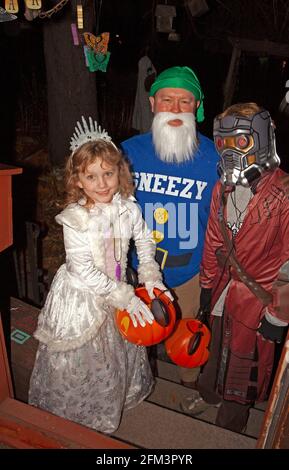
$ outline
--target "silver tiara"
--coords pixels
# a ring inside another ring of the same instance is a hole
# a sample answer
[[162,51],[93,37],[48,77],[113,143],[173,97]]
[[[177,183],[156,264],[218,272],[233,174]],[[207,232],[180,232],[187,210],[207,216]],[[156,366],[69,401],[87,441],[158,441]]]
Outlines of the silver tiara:
[[111,138],[105,130],[101,129],[100,125],[90,117],[89,118],[89,126],[83,115],[82,115],[82,124],[78,121],[75,127],[75,131],[70,141],[70,150],[73,152],[85,143],[96,140],[104,140],[112,143],[116,147],[113,143]]

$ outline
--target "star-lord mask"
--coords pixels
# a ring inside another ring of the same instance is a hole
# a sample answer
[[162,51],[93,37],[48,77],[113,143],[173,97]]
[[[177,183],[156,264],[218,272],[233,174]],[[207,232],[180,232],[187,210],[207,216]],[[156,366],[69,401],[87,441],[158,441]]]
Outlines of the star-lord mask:
[[268,110],[263,110],[249,117],[238,115],[229,115],[222,118],[217,116],[214,121],[214,140],[216,149],[220,156],[220,161],[218,165],[218,170],[223,184],[228,185],[235,185],[239,184],[248,187],[265,172],[279,166],[280,160],[276,153],[274,127]]

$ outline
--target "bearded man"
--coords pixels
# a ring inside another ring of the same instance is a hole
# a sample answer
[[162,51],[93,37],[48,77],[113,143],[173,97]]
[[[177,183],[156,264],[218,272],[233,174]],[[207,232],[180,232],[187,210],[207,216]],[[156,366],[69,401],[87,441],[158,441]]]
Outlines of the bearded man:
[[[157,247],[157,258],[162,268],[166,285],[175,295],[182,318],[195,317],[198,313],[200,301],[199,271],[207,222],[209,213],[212,190],[218,178],[217,173],[218,156],[212,141],[197,131],[196,124],[204,120],[203,93],[198,78],[190,68],[176,66],[165,70],[157,77],[150,90],[150,101],[154,117],[151,132],[133,137],[123,142],[122,146],[132,165],[136,184],[136,198],[142,209],[145,220],[153,232]],[[180,375],[183,384],[194,388],[200,370],[181,368]]]

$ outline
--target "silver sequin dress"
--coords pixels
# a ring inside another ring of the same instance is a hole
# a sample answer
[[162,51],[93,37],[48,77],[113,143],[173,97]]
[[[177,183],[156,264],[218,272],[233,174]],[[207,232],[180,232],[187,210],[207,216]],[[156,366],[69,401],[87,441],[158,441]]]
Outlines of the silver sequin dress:
[[[115,308],[125,308],[133,294],[133,288],[124,282],[129,241],[133,237],[138,252],[139,264],[138,273],[140,283],[150,280],[162,280],[158,264],[154,261],[155,244],[138,208],[134,201],[123,199],[117,194],[111,204],[97,205],[92,209],[88,210],[79,204],[72,204],[56,217],[57,222],[63,225],[66,261],[59,269],[55,276],[44,306],[39,316],[37,329],[34,336],[40,341],[30,382],[29,403],[65,418],[106,433],[112,433],[118,428],[123,410],[134,407],[151,393],[153,385],[153,379],[145,348],[129,343],[120,336],[114,320]],[[108,259],[106,234],[111,234],[111,228],[120,245],[122,280],[118,282],[107,275],[107,271],[112,272],[111,265],[107,266]]]

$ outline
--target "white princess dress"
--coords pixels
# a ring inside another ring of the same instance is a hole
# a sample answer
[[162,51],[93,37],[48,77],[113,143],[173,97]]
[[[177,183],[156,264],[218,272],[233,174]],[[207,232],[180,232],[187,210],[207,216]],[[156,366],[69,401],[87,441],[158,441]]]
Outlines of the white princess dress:
[[[139,259],[138,277],[140,283],[162,280],[159,266],[155,261],[155,244],[138,207],[132,198],[123,200],[118,193],[110,204],[96,204],[94,208],[89,210],[78,204],[71,204],[56,217],[57,222],[63,225],[66,263],[60,267],[54,278],[44,306],[39,316],[37,329],[33,335],[40,341],[30,382],[29,403],[65,418],[106,433],[111,433],[118,428],[123,410],[134,407],[150,394],[153,384],[153,379],[145,348],[128,342],[121,337],[115,323],[115,308],[125,309],[134,294],[133,288],[124,282],[127,262],[127,255],[130,239],[134,239]],[[114,275],[116,264],[116,259],[120,261],[121,273],[121,280],[117,281]],[[118,244],[118,255],[114,250]]]

